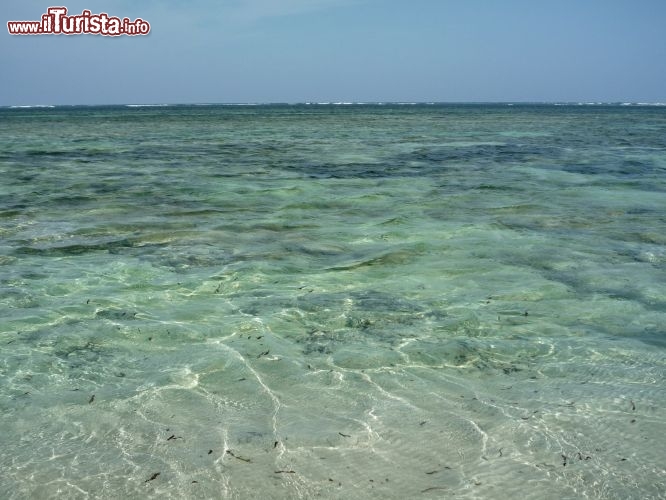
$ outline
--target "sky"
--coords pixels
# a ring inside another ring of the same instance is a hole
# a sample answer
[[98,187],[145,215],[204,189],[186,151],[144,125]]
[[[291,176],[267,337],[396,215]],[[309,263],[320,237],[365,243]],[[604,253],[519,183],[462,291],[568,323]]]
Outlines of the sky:
[[71,14],[80,14],[84,9],[117,17],[142,18],[152,25],[147,36],[52,35],[18,36],[8,34],[6,21],[39,20],[53,3],[36,0],[0,0],[3,31],[0,35],[0,105],[294,102],[536,102],[666,102],[666,0],[105,0],[61,0]]

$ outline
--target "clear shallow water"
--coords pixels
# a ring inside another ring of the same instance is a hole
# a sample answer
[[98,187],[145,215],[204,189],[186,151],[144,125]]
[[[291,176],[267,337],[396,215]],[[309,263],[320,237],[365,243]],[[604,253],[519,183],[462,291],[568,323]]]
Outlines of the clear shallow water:
[[665,498],[666,396],[666,110],[660,108],[437,105],[429,106],[219,106],[2,109],[0,117],[0,498],[618,498]]

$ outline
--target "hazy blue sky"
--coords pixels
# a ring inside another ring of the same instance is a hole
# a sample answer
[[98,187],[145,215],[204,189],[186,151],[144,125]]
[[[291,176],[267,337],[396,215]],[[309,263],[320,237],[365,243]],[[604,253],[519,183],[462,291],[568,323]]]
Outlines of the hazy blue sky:
[[38,20],[53,2],[30,0],[1,0],[0,7],[4,33],[0,34],[0,105],[51,104],[357,101],[666,101],[666,0],[146,0],[78,0],[55,2],[78,14],[84,9],[132,19],[140,17],[152,23],[149,36],[128,37],[76,36],[10,36],[5,25],[8,20]]

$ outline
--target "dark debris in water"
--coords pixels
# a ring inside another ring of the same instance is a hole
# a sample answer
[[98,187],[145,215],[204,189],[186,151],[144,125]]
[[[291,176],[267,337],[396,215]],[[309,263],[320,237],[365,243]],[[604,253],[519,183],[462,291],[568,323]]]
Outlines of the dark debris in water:
[[248,463],[251,463],[251,459],[245,458],[235,454],[234,453],[232,450],[226,450],[226,454],[227,454],[237,459],[238,460]]
[[149,478],[144,481],[146,483],[150,482],[154,480],[159,476],[160,476],[160,472],[155,472],[157,473],[153,473]]
[[112,309],[102,309],[95,312],[95,317],[98,318],[117,320],[132,320],[136,318],[137,312],[126,311],[122,310]]

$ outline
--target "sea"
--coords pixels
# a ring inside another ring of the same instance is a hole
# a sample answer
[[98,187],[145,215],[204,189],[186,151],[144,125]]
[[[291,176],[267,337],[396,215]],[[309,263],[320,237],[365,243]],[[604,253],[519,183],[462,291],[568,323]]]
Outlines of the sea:
[[162,105],[6,107],[0,109],[0,498],[7,499],[536,499],[666,499],[666,106],[642,104],[548,103],[451,104],[403,103],[305,103],[252,105]]

